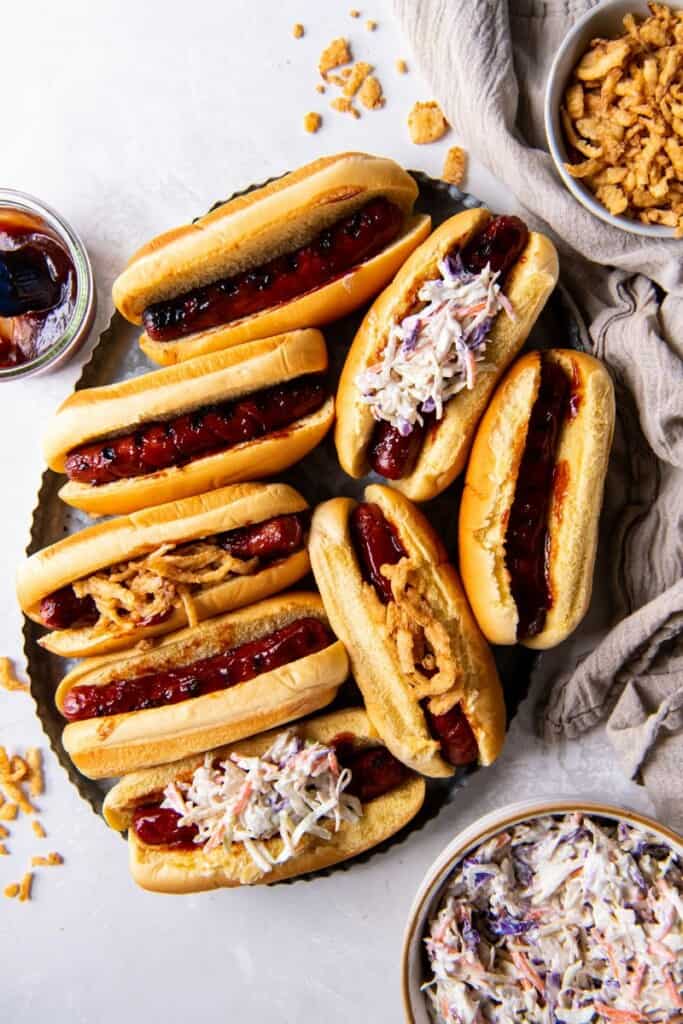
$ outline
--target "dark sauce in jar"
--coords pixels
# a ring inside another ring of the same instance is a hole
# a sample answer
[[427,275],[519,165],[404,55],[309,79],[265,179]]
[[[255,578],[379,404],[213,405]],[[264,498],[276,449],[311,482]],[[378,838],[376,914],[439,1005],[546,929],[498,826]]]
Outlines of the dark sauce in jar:
[[76,271],[70,255],[59,237],[39,216],[14,209],[0,207],[0,274],[19,311],[16,315],[0,315],[0,369],[21,365],[38,357],[62,337],[72,318],[76,300]]

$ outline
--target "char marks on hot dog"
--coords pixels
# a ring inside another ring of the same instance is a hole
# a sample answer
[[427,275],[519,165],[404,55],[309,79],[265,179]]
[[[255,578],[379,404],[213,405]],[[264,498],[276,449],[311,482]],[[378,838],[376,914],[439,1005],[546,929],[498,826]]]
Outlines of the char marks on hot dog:
[[334,642],[334,635],[320,619],[306,617],[295,621],[268,635],[241,645],[226,652],[183,666],[130,678],[122,677],[103,685],[75,685],[66,696],[60,711],[70,722],[164,706],[231,687],[323,649]]
[[298,420],[319,410],[326,400],[326,391],[320,376],[310,375],[246,395],[241,399],[201,408],[166,421],[144,424],[133,432],[114,438],[97,441],[72,450],[65,459],[68,479],[96,486],[151,473],[173,466],[180,466],[194,460],[285,429]]
[[279,305],[328,283],[378,253],[398,236],[403,222],[403,212],[394,204],[380,197],[324,230],[307,245],[240,274],[223,279],[150,306],[144,311],[143,322],[149,337],[157,341],[170,341],[240,319]]

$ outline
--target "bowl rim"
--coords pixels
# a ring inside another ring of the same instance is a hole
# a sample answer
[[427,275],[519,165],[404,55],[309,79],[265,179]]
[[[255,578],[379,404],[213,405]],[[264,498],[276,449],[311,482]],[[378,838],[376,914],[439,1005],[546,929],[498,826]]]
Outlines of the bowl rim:
[[[544,98],[544,127],[549,150],[555,167],[568,191],[590,212],[604,222],[638,236],[675,240],[675,228],[659,225],[648,225],[624,216],[611,214],[583,184],[568,173],[564,165],[567,155],[563,150],[564,145],[559,118],[559,102],[553,102],[552,95],[557,85],[560,64],[575,44],[578,37],[589,23],[612,8],[623,6],[625,0],[603,0],[583,14],[571,27],[563,39],[552,61],[547,77]],[[674,7],[680,6],[673,0],[666,0]],[[632,0],[631,6],[635,6],[636,0]]]
[[96,292],[92,264],[86,248],[80,236],[67,220],[51,206],[34,195],[16,189],[0,187],[0,208],[12,208],[26,211],[40,217],[59,237],[71,257],[76,276],[76,300],[71,318],[61,336],[41,353],[29,361],[12,367],[0,368],[0,383],[20,380],[55,369],[76,353],[87,338],[94,321],[96,310]]
[[551,800],[530,800],[511,803],[484,815],[462,830],[454,837],[428,867],[411,905],[404,932],[401,954],[401,993],[406,1024],[419,1024],[413,1011],[414,1003],[411,992],[410,971],[415,953],[420,947],[415,945],[418,921],[428,905],[434,901],[440,889],[458,861],[472,848],[504,829],[538,817],[555,814],[578,812],[623,821],[651,831],[672,844],[679,854],[683,857],[683,836],[667,826],[646,815],[617,805],[587,800],[566,798]]

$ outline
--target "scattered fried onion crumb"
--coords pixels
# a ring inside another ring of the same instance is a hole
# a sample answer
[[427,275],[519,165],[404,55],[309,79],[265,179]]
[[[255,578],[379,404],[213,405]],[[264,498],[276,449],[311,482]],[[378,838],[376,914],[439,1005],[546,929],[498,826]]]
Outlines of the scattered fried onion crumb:
[[306,132],[312,133],[316,133],[319,129],[321,125],[322,119],[320,114],[316,112],[308,112],[304,117],[304,128]]
[[41,823],[37,819],[33,819],[31,823],[33,832],[37,837],[42,839],[46,837],[46,833],[44,828]]
[[353,18],[359,18],[361,14],[360,10],[354,8],[349,11],[350,16]]
[[320,94],[324,94],[326,90],[324,85],[322,83],[318,83],[316,86],[316,92]]
[[356,109],[348,98],[342,96],[333,100],[330,105],[332,109],[336,110],[343,113],[350,113],[356,120],[361,116],[360,112]]
[[304,26],[300,23],[295,23],[292,29],[292,34],[295,39],[299,39],[299,38],[303,37],[305,31]]
[[30,900],[33,877],[32,872],[26,872],[22,878],[19,888],[19,898],[20,902]]
[[465,151],[461,147],[455,146],[449,148],[445,156],[442,173],[443,180],[459,187],[464,182],[467,161],[467,157]]
[[365,24],[366,30],[372,32],[376,30],[379,24],[374,20],[367,20]]
[[358,98],[362,105],[367,109],[372,110],[381,108],[384,104],[384,99],[380,82],[375,76],[369,75],[364,81],[358,94]]
[[0,818],[2,818],[2,812],[6,807],[16,805],[23,813],[30,814],[35,813],[36,809],[28,799],[19,785],[13,782],[5,781],[0,776],[0,784],[7,800],[14,803],[5,804],[0,810]]
[[348,98],[355,96],[367,77],[373,70],[373,66],[367,62],[359,61],[354,65],[346,79],[343,89],[343,94]]
[[0,856],[7,856],[9,852],[5,846],[4,844],[0,843]]
[[9,830],[5,827],[0,825],[0,839],[8,838],[9,834]]
[[323,51],[319,59],[318,69],[322,77],[326,79],[330,71],[335,68],[352,62],[352,56],[347,39],[340,37],[331,42]]
[[11,899],[15,898],[19,893],[19,885],[16,883],[11,883],[4,888],[3,893],[5,897]]
[[44,780],[42,762],[42,754],[39,748],[33,747],[27,749],[26,758],[29,769],[29,787],[31,796],[39,796],[43,794],[44,790]]
[[0,820],[7,821],[15,820],[19,809],[15,803],[5,802],[0,808]]
[[402,58],[398,58],[395,62],[395,67],[397,72],[401,74],[406,74],[408,70],[408,66],[406,61]]
[[419,145],[430,143],[436,141],[442,137],[448,129],[448,124],[437,102],[433,101],[423,102],[417,101],[408,115],[408,127],[412,142]]
[[0,688],[7,690],[9,692],[29,692],[29,687],[28,683],[22,682],[16,678],[15,671],[11,660],[6,657],[0,657]]
[[46,856],[33,856],[31,860],[31,867],[50,866],[58,866],[63,864],[63,857],[59,854],[55,852],[51,852]]

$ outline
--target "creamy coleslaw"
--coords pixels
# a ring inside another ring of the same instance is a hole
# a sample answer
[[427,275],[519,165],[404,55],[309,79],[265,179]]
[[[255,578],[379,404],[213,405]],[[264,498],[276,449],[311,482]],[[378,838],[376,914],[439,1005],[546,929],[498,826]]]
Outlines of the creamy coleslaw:
[[391,325],[386,345],[379,361],[357,376],[356,383],[363,403],[369,405],[375,419],[388,422],[406,436],[411,433],[416,423],[422,425],[424,415],[433,413],[437,420],[442,419],[444,404],[458,392],[474,386],[477,372],[486,369],[485,359],[486,347],[495,317],[503,310],[514,320],[513,308],[498,283],[499,273],[493,273],[488,265],[479,273],[468,272],[464,267],[460,255],[445,257],[438,264],[440,278],[424,282],[418,293],[418,301],[424,304],[417,312]]
[[445,1024],[621,1024],[683,1021],[683,865],[674,848],[639,828],[579,814],[541,817],[497,834],[465,858],[454,871],[425,941],[432,977],[422,988],[427,993],[434,1019]]
[[[253,862],[264,874],[295,856],[306,835],[329,841],[344,821],[355,822],[363,814],[360,800],[344,791],[351,781],[351,770],[340,767],[334,748],[317,742],[305,741],[290,730],[279,735],[261,756],[243,756],[233,753],[224,761],[215,763],[209,754],[188,783],[180,781],[170,783],[164,791],[163,808],[170,808],[180,815],[179,826],[195,825],[198,831],[195,841],[208,851],[223,843],[228,849],[233,842],[243,843]],[[281,850],[275,854],[264,842],[275,837],[281,838]]]

